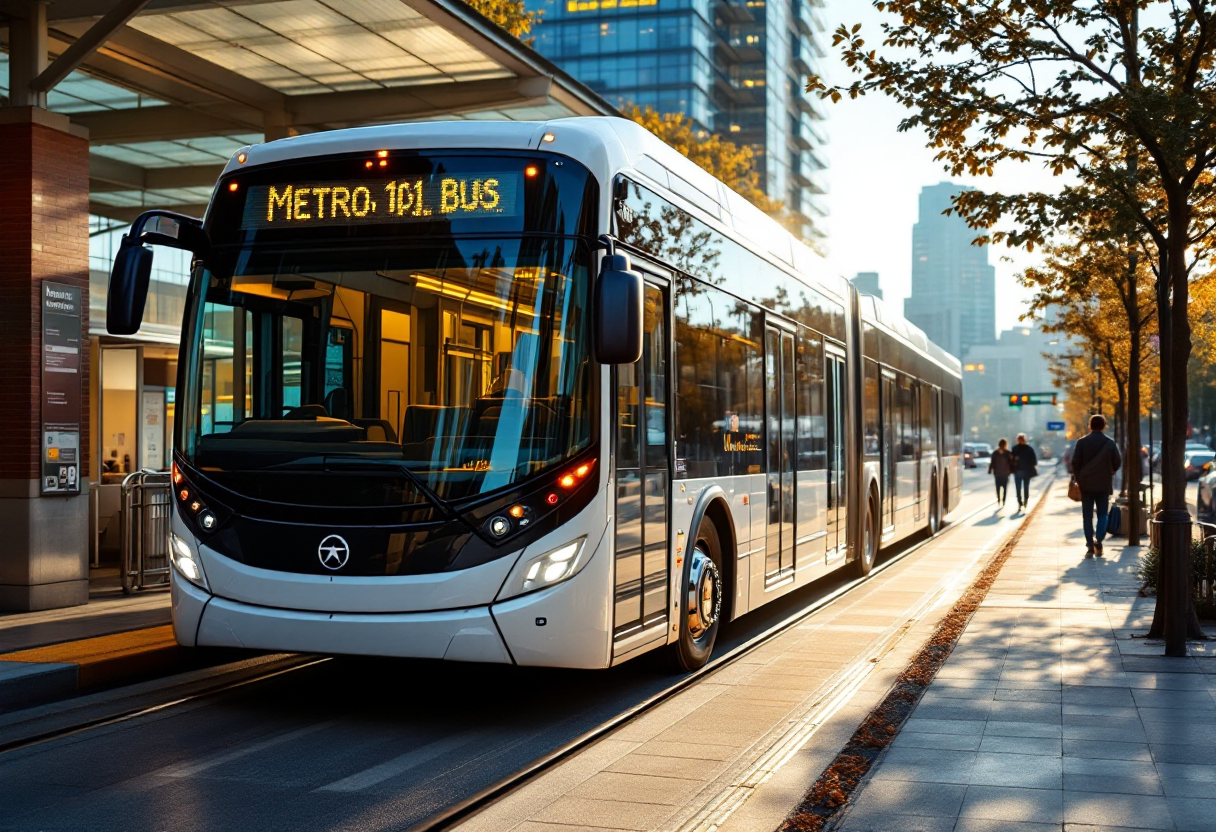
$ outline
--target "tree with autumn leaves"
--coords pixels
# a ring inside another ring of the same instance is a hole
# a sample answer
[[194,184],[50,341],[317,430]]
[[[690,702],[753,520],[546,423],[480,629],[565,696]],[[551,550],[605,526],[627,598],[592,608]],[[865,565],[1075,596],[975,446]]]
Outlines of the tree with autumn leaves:
[[528,45],[532,45],[534,39],[526,37],[540,21],[542,12],[527,10],[524,0],[464,0],[468,5],[485,17]]
[[1188,364],[1191,352],[1190,287],[1197,274],[1208,268],[1203,256],[1214,232],[1212,171],[1216,164],[1216,6],[1207,0],[986,0],[982,3],[933,0],[874,0],[875,8],[888,14],[878,49],[868,44],[860,26],[840,27],[833,38],[845,63],[860,76],[848,84],[832,85],[817,77],[808,78],[808,90],[834,101],[875,92],[888,95],[908,108],[900,129],[923,129],[941,161],[952,174],[990,175],[999,164],[1037,162],[1075,181],[1072,191],[1008,194],[978,191],[961,194],[954,206],[978,230],[1012,226],[1013,230],[988,235],[1013,245],[1062,244],[1056,229],[1083,226],[1087,200],[1075,198],[1080,190],[1104,194],[1135,228],[1133,243],[1152,261],[1159,343],[1163,425],[1162,573],[1158,607],[1168,655],[1186,655],[1189,532],[1182,459],[1187,430]]

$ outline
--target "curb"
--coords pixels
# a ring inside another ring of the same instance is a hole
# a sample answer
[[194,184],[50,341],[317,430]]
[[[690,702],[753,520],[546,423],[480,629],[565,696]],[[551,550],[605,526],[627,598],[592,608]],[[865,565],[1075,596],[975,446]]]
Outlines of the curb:
[[13,711],[73,696],[80,693],[141,679],[153,674],[173,669],[186,663],[188,653],[176,643],[171,624],[14,652],[0,655],[0,712]]

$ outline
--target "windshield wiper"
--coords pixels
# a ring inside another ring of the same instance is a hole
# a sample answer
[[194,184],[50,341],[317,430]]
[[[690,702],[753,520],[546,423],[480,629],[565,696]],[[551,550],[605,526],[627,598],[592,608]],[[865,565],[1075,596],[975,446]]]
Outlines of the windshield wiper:
[[318,457],[307,457],[268,467],[264,470],[311,468],[324,470],[343,469],[351,470],[368,469],[391,469],[401,473],[420,494],[437,509],[446,519],[455,519],[467,526],[467,522],[449,507],[446,502],[433,491],[418,474],[412,471],[403,460],[387,458],[341,456],[325,454]]

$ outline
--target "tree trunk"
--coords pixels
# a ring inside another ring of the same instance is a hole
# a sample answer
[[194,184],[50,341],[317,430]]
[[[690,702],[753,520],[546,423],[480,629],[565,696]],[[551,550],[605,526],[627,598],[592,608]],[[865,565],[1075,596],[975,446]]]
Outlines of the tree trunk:
[[1126,419],[1126,453],[1124,461],[1124,479],[1129,519],[1128,546],[1140,546],[1142,530],[1139,524],[1139,515],[1141,504],[1140,482],[1142,478],[1140,449],[1141,445],[1140,416],[1141,402],[1140,390],[1141,332],[1138,298],[1138,285],[1134,267],[1129,282],[1129,294],[1132,302],[1128,321],[1130,341]]
[[1157,518],[1161,525],[1160,573],[1157,604],[1151,636],[1161,623],[1160,634],[1165,640],[1165,655],[1179,657],[1187,655],[1187,635],[1203,637],[1194,611],[1189,582],[1190,518],[1185,501],[1186,479],[1182,465],[1186,435],[1188,400],[1186,373],[1191,345],[1187,305],[1188,293],[1185,246],[1189,206],[1185,197],[1169,193],[1169,238],[1161,256],[1157,293],[1161,359],[1162,449],[1162,499]]

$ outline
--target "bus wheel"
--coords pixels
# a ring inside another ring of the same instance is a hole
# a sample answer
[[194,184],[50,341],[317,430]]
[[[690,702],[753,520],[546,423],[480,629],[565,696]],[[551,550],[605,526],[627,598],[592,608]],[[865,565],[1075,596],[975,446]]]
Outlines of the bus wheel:
[[861,546],[858,558],[854,562],[853,572],[856,577],[866,577],[872,569],[876,560],[879,536],[877,524],[879,515],[877,494],[871,489],[870,495],[866,502],[866,507],[862,525]]
[[929,498],[929,506],[928,531],[931,536],[936,534],[940,528],[941,515],[939,509],[938,488],[936,482],[931,486]]
[[682,576],[683,598],[678,640],[670,646],[671,658],[677,670],[687,672],[698,669],[709,660],[719,627],[723,593],[721,563],[721,550],[716,529],[712,522],[704,522],[699,530],[694,546],[685,559]]

